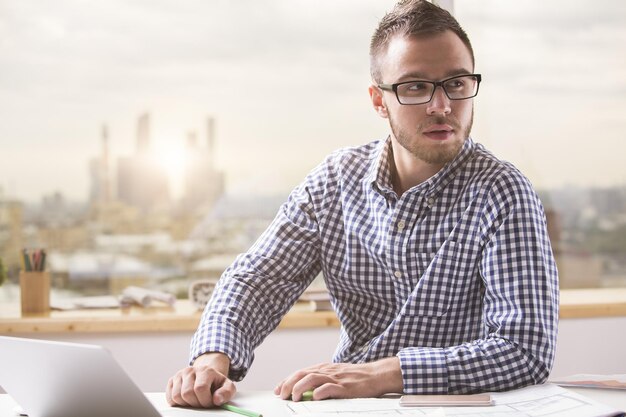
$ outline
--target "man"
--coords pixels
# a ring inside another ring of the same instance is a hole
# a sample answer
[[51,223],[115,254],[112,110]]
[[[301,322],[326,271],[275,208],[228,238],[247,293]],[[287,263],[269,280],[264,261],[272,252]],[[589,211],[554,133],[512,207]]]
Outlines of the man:
[[473,118],[473,97],[477,94],[481,76],[474,73],[474,56],[468,37],[451,14],[425,1],[404,0],[382,19],[372,39],[370,51],[373,85],[368,88],[373,106],[380,116],[389,120],[391,134],[387,139],[333,153],[295,189],[272,224],[247,253],[240,256],[224,273],[192,342],[191,366],[180,371],[168,381],[167,398],[171,405],[209,407],[227,402],[235,393],[234,382],[243,378],[252,361],[253,352],[321,269],[341,323],[341,338],[331,364],[316,365],[296,372],[282,381],[274,392],[284,399],[300,400],[304,391],[313,390],[313,399],[379,396],[388,392],[452,394],[507,390],[546,381],[553,363],[558,313],[558,280],[542,207],[528,180],[513,165],[499,160],[469,137]]

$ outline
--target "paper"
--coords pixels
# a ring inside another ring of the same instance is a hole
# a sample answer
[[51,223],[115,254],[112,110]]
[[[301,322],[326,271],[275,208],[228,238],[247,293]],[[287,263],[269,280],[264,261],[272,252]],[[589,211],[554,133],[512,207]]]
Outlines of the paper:
[[167,304],[170,306],[174,305],[176,301],[176,297],[172,294],[159,291],[142,288],[140,287],[131,286],[124,289],[119,301],[123,304],[130,304],[135,303],[143,307],[147,307],[151,306],[152,302],[156,300]]
[[619,415],[621,411],[599,403],[573,392],[552,384],[546,384],[503,393],[491,393],[496,405],[489,407],[418,407],[412,408],[400,407],[398,399],[369,399],[335,400],[296,402],[287,403],[287,407],[297,416],[308,417],[363,417],[372,416],[477,417],[597,417]]
[[103,309],[126,307],[136,304],[142,307],[151,307],[155,301],[172,306],[176,303],[176,298],[173,294],[139,287],[130,286],[125,289],[122,294],[118,297],[110,295],[108,296],[95,296],[66,299],[53,299],[51,302],[51,309],[56,310]]
[[118,308],[120,307],[120,303],[117,297],[113,296],[92,296],[90,297],[85,297],[68,299],[54,300],[51,301],[51,309],[56,310],[61,310],[65,311],[67,310],[90,309],[101,309]]

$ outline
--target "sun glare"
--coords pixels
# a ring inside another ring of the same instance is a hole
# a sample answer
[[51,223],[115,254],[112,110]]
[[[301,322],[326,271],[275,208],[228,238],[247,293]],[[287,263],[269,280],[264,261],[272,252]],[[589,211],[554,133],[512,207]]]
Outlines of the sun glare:
[[180,194],[184,177],[186,164],[187,160],[185,151],[182,147],[170,146],[168,147],[164,147],[156,148],[154,152],[154,156],[157,162],[164,170],[167,174],[174,197]]

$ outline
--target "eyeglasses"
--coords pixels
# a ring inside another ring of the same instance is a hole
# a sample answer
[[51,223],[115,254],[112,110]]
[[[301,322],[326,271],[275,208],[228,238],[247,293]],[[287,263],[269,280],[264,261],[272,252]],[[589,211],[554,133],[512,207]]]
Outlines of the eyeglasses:
[[462,100],[474,97],[478,94],[479,86],[481,79],[481,74],[468,74],[453,77],[439,81],[430,81],[422,80],[410,81],[392,84],[377,84],[380,89],[394,92],[399,103],[403,105],[415,105],[429,103],[432,99],[437,87],[441,87],[450,100]]

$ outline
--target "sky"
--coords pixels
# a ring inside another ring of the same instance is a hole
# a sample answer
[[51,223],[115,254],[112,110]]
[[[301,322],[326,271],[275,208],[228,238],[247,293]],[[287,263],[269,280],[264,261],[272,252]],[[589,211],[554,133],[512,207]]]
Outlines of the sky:
[[[100,134],[103,124],[108,126],[113,160],[134,153],[137,118],[145,111],[151,114],[152,147],[171,172],[174,196],[180,186],[181,154],[188,132],[195,131],[202,142],[207,116],[216,118],[216,163],[225,173],[229,194],[286,194],[333,149],[365,143],[388,135],[388,124],[372,110],[367,91],[370,81],[368,65],[368,41],[378,21],[395,2],[387,0],[238,0],[113,0],[102,2],[59,0],[54,2],[0,0],[0,186],[7,197],[33,201],[57,191],[74,200],[85,200],[89,192],[88,162],[100,152]],[[473,42],[478,72],[483,73],[472,136],[499,156],[517,165],[538,188],[570,186],[603,186],[626,185],[626,53],[626,3],[620,0],[540,1],[456,0],[454,12]]]

